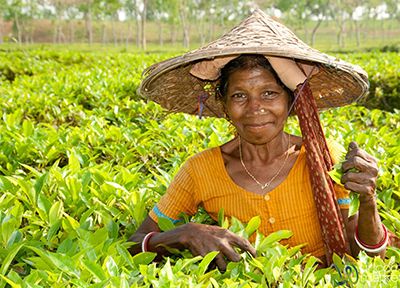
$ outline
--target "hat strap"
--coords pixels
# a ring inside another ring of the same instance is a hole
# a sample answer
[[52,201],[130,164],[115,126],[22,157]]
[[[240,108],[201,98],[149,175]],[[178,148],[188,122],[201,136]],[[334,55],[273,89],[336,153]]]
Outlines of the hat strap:
[[198,96],[197,102],[197,106],[195,111],[190,114],[197,114],[201,120],[204,110],[205,107],[210,111],[217,117],[221,117],[221,115],[220,115],[216,112],[208,105],[207,105],[206,101],[209,99],[210,95],[208,92],[204,91],[202,91]]

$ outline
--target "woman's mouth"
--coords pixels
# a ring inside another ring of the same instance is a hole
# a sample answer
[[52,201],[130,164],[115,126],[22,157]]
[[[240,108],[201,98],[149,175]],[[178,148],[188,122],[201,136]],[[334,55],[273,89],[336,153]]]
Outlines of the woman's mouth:
[[253,123],[244,125],[248,128],[253,129],[262,129],[267,127],[273,124],[272,122],[267,122],[263,123]]

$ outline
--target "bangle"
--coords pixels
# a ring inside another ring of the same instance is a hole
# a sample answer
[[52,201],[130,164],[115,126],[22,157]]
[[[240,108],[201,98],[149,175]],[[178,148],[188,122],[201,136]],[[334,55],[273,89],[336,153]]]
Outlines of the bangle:
[[359,239],[358,232],[358,226],[357,226],[355,231],[354,236],[355,241],[359,247],[363,250],[367,252],[374,253],[378,253],[384,250],[386,247],[388,243],[389,238],[387,229],[382,223],[382,227],[384,231],[384,236],[382,240],[378,243],[374,245],[370,245],[363,242]]
[[142,248],[142,252],[148,252],[148,243],[150,239],[153,235],[157,234],[159,232],[152,231],[145,235],[144,239],[143,237],[141,248]]

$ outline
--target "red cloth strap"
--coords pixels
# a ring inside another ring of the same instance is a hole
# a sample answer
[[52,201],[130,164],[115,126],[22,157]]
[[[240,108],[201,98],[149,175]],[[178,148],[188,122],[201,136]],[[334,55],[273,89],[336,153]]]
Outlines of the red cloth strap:
[[332,161],[318,115],[318,109],[309,84],[306,80],[303,84],[299,85],[295,91],[295,111],[298,116],[304,145],[306,150],[306,159],[310,174],[310,178],[319,221],[322,233],[328,265],[332,264],[332,256],[334,252],[340,256],[351,251],[348,243],[344,225],[334,190],[333,183],[327,172],[332,169]]

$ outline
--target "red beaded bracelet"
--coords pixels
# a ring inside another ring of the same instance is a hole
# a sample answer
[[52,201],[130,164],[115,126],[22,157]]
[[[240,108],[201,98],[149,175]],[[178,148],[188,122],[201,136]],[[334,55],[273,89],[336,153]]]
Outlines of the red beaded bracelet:
[[148,243],[151,237],[158,233],[160,232],[158,232],[152,231],[145,235],[144,239],[143,237],[141,248],[142,248],[142,252],[148,252]]
[[374,245],[370,245],[363,242],[359,239],[358,230],[358,224],[356,227],[355,234],[354,232],[354,237],[355,241],[360,248],[367,252],[376,253],[378,253],[384,250],[386,247],[389,239],[388,234],[387,228],[382,224],[382,227],[384,231],[384,236],[382,240],[378,243]]

